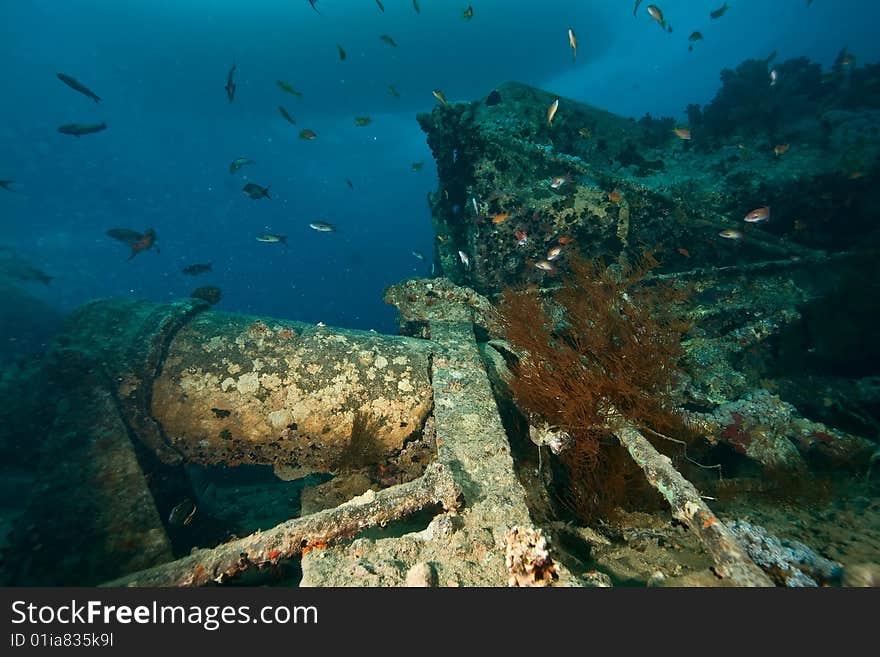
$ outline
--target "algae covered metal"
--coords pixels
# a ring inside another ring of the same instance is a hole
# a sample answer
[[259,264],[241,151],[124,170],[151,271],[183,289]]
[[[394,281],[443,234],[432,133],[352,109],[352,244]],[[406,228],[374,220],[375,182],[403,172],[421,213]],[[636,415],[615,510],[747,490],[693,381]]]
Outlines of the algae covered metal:
[[355,448],[385,455],[401,449],[405,440],[421,429],[433,405],[429,374],[432,345],[421,340],[211,311],[205,303],[194,299],[165,305],[139,301],[104,300],[87,305],[75,314],[59,343],[88,352],[97,360],[113,385],[124,417],[140,440],[165,463],[270,464],[290,478],[316,471],[329,472],[351,456],[353,428],[359,415],[369,419],[370,435],[361,435]]
[[[439,186],[429,197],[436,242],[436,258],[445,276],[487,295],[510,285],[542,284],[564,269],[568,253],[612,258],[650,248],[667,272],[780,258],[818,256],[830,246],[839,249],[879,243],[870,208],[880,203],[874,187],[864,184],[860,168],[880,157],[874,134],[879,120],[875,110],[827,112],[817,135],[798,134],[798,145],[783,156],[773,153],[773,135],[751,135],[746,141],[733,130],[723,134],[695,127],[692,140],[681,140],[672,119],[646,117],[634,120],[515,82],[506,82],[482,99],[439,107],[417,116],[437,163]],[[752,211],[770,206],[771,221],[750,224],[743,219]],[[545,120],[547,108],[559,101],[552,125]],[[826,208],[820,216],[809,208]],[[794,137],[783,131],[774,138]],[[831,214],[839,218],[832,227]]]
[[200,314],[179,331],[169,345],[163,368],[152,384],[152,413],[162,425],[170,445],[189,462],[207,464],[270,464],[285,478],[294,478],[315,471],[334,471],[351,455],[353,430],[359,414],[371,418],[372,435],[356,436],[362,443],[354,447],[384,456],[400,450],[407,439],[421,429],[433,405],[429,374],[432,345],[417,339],[212,312]]

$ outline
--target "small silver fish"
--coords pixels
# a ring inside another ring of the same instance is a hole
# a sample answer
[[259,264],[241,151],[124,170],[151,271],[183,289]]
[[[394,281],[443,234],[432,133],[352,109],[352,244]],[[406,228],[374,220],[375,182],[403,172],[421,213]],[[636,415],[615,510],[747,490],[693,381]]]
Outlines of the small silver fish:
[[335,226],[327,222],[319,221],[314,221],[309,224],[309,227],[316,231],[321,232],[332,232],[336,231]]
[[286,244],[286,236],[268,233],[256,237],[257,241],[268,243],[282,243]]
[[458,254],[460,259],[465,269],[468,270],[470,269],[470,262],[467,254],[460,250],[459,249]]

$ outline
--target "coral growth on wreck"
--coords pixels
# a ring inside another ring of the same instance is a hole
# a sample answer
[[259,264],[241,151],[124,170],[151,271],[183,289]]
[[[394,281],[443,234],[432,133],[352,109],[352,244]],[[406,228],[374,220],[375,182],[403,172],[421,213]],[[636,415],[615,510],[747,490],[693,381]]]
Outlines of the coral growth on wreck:
[[721,73],[722,86],[712,101],[702,108],[692,105],[687,108],[689,119],[703,137],[716,140],[732,136],[762,136],[777,138],[790,136],[793,129],[802,137],[822,138],[823,129],[821,115],[832,110],[868,108],[876,108],[880,102],[880,94],[877,90],[879,65],[857,68],[844,49],[830,71],[823,73],[821,65],[802,57],[775,63],[772,58],[746,60],[734,69],[724,69]]
[[683,433],[673,400],[682,352],[681,337],[687,326],[672,315],[675,304],[686,294],[683,290],[643,284],[646,273],[659,263],[646,253],[636,264],[620,262],[607,267],[600,261],[573,259],[568,279],[547,303],[535,294],[506,290],[501,307],[509,342],[520,354],[511,388],[518,405],[529,417],[532,424],[546,422],[568,433],[574,439],[571,448],[561,454],[567,481],[561,495],[583,520],[607,513],[623,496],[633,475],[631,464],[612,439],[609,427],[624,419],[654,436]]

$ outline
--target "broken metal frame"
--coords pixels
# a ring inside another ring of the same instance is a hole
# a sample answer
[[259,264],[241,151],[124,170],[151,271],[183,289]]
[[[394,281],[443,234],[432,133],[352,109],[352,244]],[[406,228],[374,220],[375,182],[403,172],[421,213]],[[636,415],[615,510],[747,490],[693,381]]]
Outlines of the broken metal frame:
[[[513,517],[519,509],[522,491],[513,473],[509,451],[490,449],[491,439],[453,417],[462,406],[468,408],[468,389],[486,382],[473,379],[477,356],[469,309],[447,307],[433,310],[426,319],[442,356],[435,358],[434,382],[438,420],[438,459],[420,479],[375,493],[371,491],[336,508],[284,522],[273,529],[226,543],[211,550],[198,550],[187,557],[109,582],[107,586],[197,586],[225,581],[251,569],[264,567],[349,538],[367,528],[386,524],[428,507],[441,504],[446,511],[461,509],[463,497],[466,513],[474,506],[504,502],[512,505]],[[739,586],[773,586],[772,581],[751,560],[730,531],[706,505],[696,488],[673,467],[669,458],[661,455],[635,427],[619,421],[612,430],[648,479],[670,504],[673,516],[693,530],[716,564],[716,573]],[[510,480],[499,486],[508,496],[485,490],[487,481],[497,476],[499,470],[509,469]],[[491,398],[492,417],[481,418],[484,426],[500,423],[495,402]],[[444,431],[444,425],[451,423],[454,432]],[[508,495],[516,486],[520,495]],[[474,514],[485,519],[485,511]],[[449,321],[450,316],[461,321]]]
[[249,570],[263,568],[302,554],[309,549],[322,548],[372,527],[382,526],[429,507],[440,505],[447,511],[460,507],[461,490],[447,467],[436,462],[418,479],[376,492],[370,491],[337,507],[284,522],[265,532],[257,532],[246,537],[228,542],[212,549],[199,550],[183,558],[119,578],[103,585],[135,587],[160,586],[192,587],[224,582]]
[[765,587],[774,586],[773,582],[751,559],[730,530],[710,509],[694,486],[674,468],[670,459],[658,452],[644,436],[631,424],[620,422],[611,430],[636,463],[642,468],[647,480],[666,500],[672,509],[673,517],[687,525],[699,539],[712,557],[716,565],[716,574],[723,578],[729,578],[736,586],[751,587]]

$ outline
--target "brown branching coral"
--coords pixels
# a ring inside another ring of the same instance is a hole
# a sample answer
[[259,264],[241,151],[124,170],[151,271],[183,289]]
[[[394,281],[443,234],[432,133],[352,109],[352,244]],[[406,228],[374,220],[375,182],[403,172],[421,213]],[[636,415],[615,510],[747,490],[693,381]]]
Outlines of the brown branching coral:
[[561,429],[573,437],[572,447],[561,455],[569,479],[563,495],[584,520],[606,512],[641,478],[609,430],[622,419],[652,435],[681,435],[681,422],[675,410],[672,395],[682,353],[681,337],[687,326],[675,317],[674,308],[686,293],[667,286],[645,284],[645,275],[659,263],[647,252],[634,264],[619,262],[606,267],[603,262],[574,259],[570,264],[570,276],[549,301],[533,293],[506,291],[501,306],[508,340],[521,354],[511,387],[519,407],[530,416],[532,423],[546,422]]
[[380,421],[368,413],[360,410],[355,412],[351,433],[350,441],[340,453],[333,465],[332,470],[336,473],[347,473],[356,472],[366,469],[374,469],[385,459],[385,453],[382,445],[377,438],[377,434],[380,428]]

